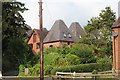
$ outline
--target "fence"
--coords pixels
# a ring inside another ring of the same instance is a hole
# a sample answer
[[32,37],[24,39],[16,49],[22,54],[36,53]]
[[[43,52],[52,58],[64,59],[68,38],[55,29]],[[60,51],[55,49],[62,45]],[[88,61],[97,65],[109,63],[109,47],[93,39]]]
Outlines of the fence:
[[[98,74],[86,73],[78,73],[72,72],[74,73],[66,72],[56,72],[56,75],[54,76],[48,76],[46,77],[45,75],[44,80],[114,80],[114,78],[115,78],[115,74],[111,74],[113,73],[109,71],[104,71],[106,72],[99,72]],[[40,77],[38,76],[2,76],[1,79],[4,80],[39,80]],[[115,79],[116,80],[117,80],[119,79]]]
[[[91,78],[95,77],[104,78],[114,78],[115,74],[112,74],[109,70],[108,72],[106,71],[105,73],[103,72],[99,72],[98,74],[86,73],[78,73],[72,72],[74,73],[66,72],[56,72],[56,76],[58,76],[62,78],[68,77],[68,78],[72,77],[75,78],[73,77],[78,78]],[[104,74],[107,73],[109,74]]]

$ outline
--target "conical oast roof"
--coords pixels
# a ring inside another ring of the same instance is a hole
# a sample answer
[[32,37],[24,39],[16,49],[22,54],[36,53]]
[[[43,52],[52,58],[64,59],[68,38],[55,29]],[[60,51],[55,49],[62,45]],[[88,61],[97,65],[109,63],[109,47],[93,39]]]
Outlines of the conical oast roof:
[[112,25],[112,28],[115,28],[120,27],[120,16],[117,21]]
[[74,35],[73,37],[70,31],[66,25],[62,20],[58,20],[56,21],[55,22],[52,27],[51,29],[44,40],[44,43],[47,43],[57,41],[68,41],[73,42]]
[[84,37],[86,34],[85,30],[82,28],[78,22],[74,22],[70,25],[69,30],[71,31],[72,35],[74,35],[78,41],[83,35]]

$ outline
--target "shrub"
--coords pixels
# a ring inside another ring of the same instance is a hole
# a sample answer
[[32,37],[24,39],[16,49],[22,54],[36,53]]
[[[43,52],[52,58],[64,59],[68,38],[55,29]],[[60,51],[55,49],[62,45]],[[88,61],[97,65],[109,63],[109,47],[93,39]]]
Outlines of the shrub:
[[112,59],[111,59],[106,56],[102,58],[100,57],[97,58],[97,63],[112,63]]
[[57,51],[59,54],[69,54],[70,52],[70,48],[68,46],[64,45],[64,46],[58,48]]
[[58,65],[60,59],[62,59],[62,55],[54,52],[47,54],[44,55],[44,64],[47,65]]
[[92,45],[81,44],[83,43],[79,44],[74,44],[71,49],[70,52],[70,53],[78,56],[79,58],[80,56],[80,61],[82,64],[89,63],[95,63],[96,61],[96,60],[94,52],[94,46]]
[[29,74],[25,75],[25,66],[21,65],[19,67],[19,76],[38,76],[40,72],[40,64],[36,64],[35,66],[31,67],[28,68],[28,73]]
[[51,65],[47,65],[46,67],[45,65],[44,72],[45,75],[49,75],[50,74],[52,69],[53,69],[53,66]]
[[69,65],[76,65],[81,63],[80,60],[81,59],[77,56],[73,54],[67,54],[65,57],[66,61],[68,64]]
[[98,73],[97,70],[93,70],[92,73],[93,74],[97,74]]
[[36,64],[36,65],[30,68],[29,69],[29,74],[27,75],[32,76],[39,76],[40,72],[40,64]]
[[57,72],[92,72],[93,70],[102,71],[111,70],[112,68],[112,64],[108,63],[104,64],[96,63],[92,63],[90,64],[83,64],[71,66],[63,66],[58,68],[54,68],[51,72],[51,74],[55,74]]
[[19,76],[24,76],[25,74],[24,69],[26,68],[22,65],[20,65],[19,68]]
[[53,53],[57,53],[58,49],[55,47],[48,47],[50,48],[46,48],[44,51],[44,54],[48,54],[52,52]]

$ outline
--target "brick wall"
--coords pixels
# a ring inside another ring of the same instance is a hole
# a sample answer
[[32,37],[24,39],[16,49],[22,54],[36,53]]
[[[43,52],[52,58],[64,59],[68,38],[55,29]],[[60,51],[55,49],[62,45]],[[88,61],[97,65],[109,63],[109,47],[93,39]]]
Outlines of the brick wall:
[[113,68],[115,69],[115,73],[120,74],[120,28],[113,28],[113,32],[114,31],[118,33],[118,36],[117,37],[113,37]]
[[46,43],[44,44],[44,48],[48,48],[52,46],[53,47],[60,47],[64,45],[70,45],[73,43],[70,42],[71,43],[69,44],[69,42],[50,42],[52,43]]
[[29,38],[28,44],[33,44],[32,50],[34,53],[34,54],[38,53],[39,49],[38,50],[36,45],[38,44],[36,43],[40,43],[40,39],[38,34],[35,34],[36,38],[35,42],[33,39],[35,38],[33,38],[34,34],[33,32],[33,34],[30,39]]

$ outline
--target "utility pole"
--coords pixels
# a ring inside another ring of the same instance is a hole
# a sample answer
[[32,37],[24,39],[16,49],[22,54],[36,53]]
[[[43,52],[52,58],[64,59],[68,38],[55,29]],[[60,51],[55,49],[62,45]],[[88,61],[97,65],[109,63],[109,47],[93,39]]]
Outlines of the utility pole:
[[42,0],[40,0],[39,5],[39,24],[40,30],[41,32],[43,28],[43,24],[42,13]]
[[[44,65],[43,52],[43,40],[41,36],[40,39],[41,37],[40,42],[40,80],[44,80]],[[43,29],[43,25],[42,21],[43,23],[42,18],[42,0],[40,0],[39,5],[39,24],[41,35],[42,33]]]

